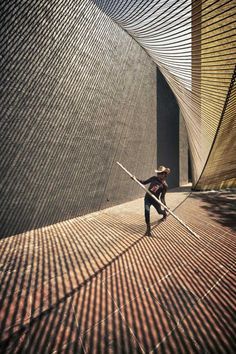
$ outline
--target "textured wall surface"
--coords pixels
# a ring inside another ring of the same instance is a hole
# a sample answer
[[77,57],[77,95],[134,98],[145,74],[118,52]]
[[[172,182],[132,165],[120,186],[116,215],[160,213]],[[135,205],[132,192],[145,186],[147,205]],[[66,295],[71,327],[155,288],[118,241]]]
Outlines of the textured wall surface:
[[179,120],[179,185],[181,186],[185,185],[189,183],[189,177],[191,174],[191,165],[190,167],[188,163],[189,161],[188,155],[189,149],[188,144],[187,133],[185,123],[181,113],[180,111]]
[[67,219],[139,197],[144,193],[119,167],[115,161],[119,161],[140,178],[148,177],[156,166],[156,72],[155,66],[144,50],[126,33],[89,1],[66,1],[50,2],[40,1],[13,2],[3,1],[1,5],[1,32],[0,45],[1,53],[0,142],[1,146],[0,167],[0,210],[1,236],[10,235]]
[[[196,185],[196,189],[204,190],[231,187],[236,187],[236,160],[235,156],[236,146],[236,140],[235,135],[236,129],[236,96],[235,91],[236,63],[236,52],[235,47],[236,29],[235,25],[236,17],[236,1],[222,2],[210,12],[207,8],[202,8],[201,16],[205,23],[201,27],[200,35],[201,43],[201,72],[199,76],[201,80],[201,84],[199,88],[201,92],[200,96],[202,143],[202,149],[209,152],[202,172]],[[214,5],[214,0],[207,0],[210,6]],[[206,90],[209,81],[211,81],[211,86]],[[210,55],[214,50],[214,58]],[[211,35],[211,41],[209,41],[209,32]],[[213,14],[216,21],[212,21]]]
[[[143,0],[116,1],[98,0],[93,0],[102,11],[109,15],[112,19],[129,33],[147,52],[157,65],[174,93],[184,120],[187,132],[191,162],[191,173],[193,185],[196,185],[209,157],[221,120],[232,77],[235,69],[236,57],[235,47],[236,35],[236,11],[235,0],[188,0],[184,1],[162,0],[147,1]],[[221,164],[225,162],[218,160],[217,169],[222,169]],[[227,162],[234,167],[235,158]],[[235,139],[235,133],[231,132],[230,138]],[[230,173],[236,176],[236,170],[232,169]],[[230,186],[236,186],[236,180]]]
[[236,130],[236,67],[235,70],[225,104],[222,116],[214,142],[203,172],[196,186],[199,190],[215,189],[235,187],[236,183],[236,161],[235,157],[236,149],[236,140],[234,135]]

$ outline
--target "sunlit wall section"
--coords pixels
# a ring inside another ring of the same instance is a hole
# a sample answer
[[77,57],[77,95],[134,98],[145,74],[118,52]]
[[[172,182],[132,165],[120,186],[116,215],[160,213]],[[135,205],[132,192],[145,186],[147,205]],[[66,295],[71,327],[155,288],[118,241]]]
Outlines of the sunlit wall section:
[[[206,176],[201,178],[201,183],[198,183],[198,188],[208,188],[210,181],[206,177],[211,172],[215,171],[216,175],[213,179],[216,186],[224,185],[224,181],[228,178],[227,173],[223,174],[220,170],[230,164],[232,168],[230,175],[232,178],[233,165],[235,162],[235,153],[233,149],[232,139],[235,134],[235,130],[228,130],[228,134],[225,134],[227,130],[226,126],[232,126],[235,116],[233,113],[233,101],[235,97],[232,93],[229,103],[227,96],[232,84],[231,81],[235,66],[236,60],[236,29],[235,25],[236,21],[236,5],[235,1],[202,1],[201,12],[201,53],[199,66],[193,67],[193,71],[196,78],[200,75],[200,81],[195,79],[200,83],[201,129],[201,143],[204,160],[208,155],[213,143],[219,142],[213,148],[214,153],[211,156],[204,174]],[[221,124],[220,131],[215,142],[214,139],[219,123]],[[221,155],[222,151],[228,152],[223,161]],[[219,122],[223,113],[223,121]],[[230,107],[226,109],[225,105],[228,106]],[[192,46],[195,47],[194,41]],[[212,160],[214,155],[215,161]],[[218,183],[216,181],[218,176]],[[198,68],[200,69],[198,74]]]
[[184,1],[164,0],[149,1],[145,0],[136,1],[132,0],[127,1],[123,0],[112,1],[98,0],[93,0],[97,5],[132,36],[146,50],[156,63],[172,89],[176,97],[183,116],[188,134],[192,167],[193,184],[197,182],[207,160],[219,123],[232,76],[236,59],[236,53],[235,49],[236,35],[235,25],[236,21],[236,1],[222,0],[188,0]]
[[12,235],[16,233],[68,219],[133,199],[143,195],[143,191],[125,175],[115,162],[119,160],[140,178],[153,174],[156,163],[156,66],[144,50],[125,32],[89,0],[77,1],[36,1],[36,0],[13,2],[5,0],[0,2],[0,73],[1,77],[0,118],[0,236]]
[[201,176],[196,186],[196,189],[217,189],[231,187],[236,187],[236,160],[235,156],[236,152],[236,141],[235,137],[236,127],[236,67],[234,73],[223,110],[221,119],[215,139],[205,167]]

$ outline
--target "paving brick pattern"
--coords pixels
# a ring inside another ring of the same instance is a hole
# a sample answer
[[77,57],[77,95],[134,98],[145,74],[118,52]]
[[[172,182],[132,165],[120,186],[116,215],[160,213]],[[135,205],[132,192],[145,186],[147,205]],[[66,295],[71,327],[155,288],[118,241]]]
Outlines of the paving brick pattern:
[[180,190],[170,190],[167,196],[167,201],[172,210],[181,218],[199,235],[200,240],[193,236],[170,215],[165,223],[157,222],[158,217],[152,209],[152,237],[144,236],[145,230],[142,199],[81,217],[6,238],[1,240],[0,277],[0,353],[208,353],[232,353],[236,351],[235,330],[236,291],[235,280],[235,253],[236,245],[233,209],[236,198],[232,191],[217,193],[193,193],[186,199],[187,193]]

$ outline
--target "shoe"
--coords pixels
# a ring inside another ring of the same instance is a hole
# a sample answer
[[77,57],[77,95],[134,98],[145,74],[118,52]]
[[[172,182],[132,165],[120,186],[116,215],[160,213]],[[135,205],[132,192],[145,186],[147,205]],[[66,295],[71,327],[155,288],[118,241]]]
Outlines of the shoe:
[[167,215],[164,215],[162,219],[160,220],[162,221],[166,221],[167,217]]
[[151,229],[150,225],[147,225],[147,229],[145,233],[146,236],[151,236]]

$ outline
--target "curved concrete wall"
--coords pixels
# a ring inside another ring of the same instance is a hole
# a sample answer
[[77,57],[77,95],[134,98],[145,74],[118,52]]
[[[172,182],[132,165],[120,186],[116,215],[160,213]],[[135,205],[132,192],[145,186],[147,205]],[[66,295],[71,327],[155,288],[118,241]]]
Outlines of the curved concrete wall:
[[[212,163],[209,155],[213,148],[225,108],[225,104],[228,99],[231,80],[235,69],[236,55],[235,50],[236,30],[235,26],[236,16],[236,10],[235,1],[223,0],[219,1],[211,0],[204,0],[195,1],[191,0],[181,1],[166,0],[140,1],[135,0],[123,1],[92,0],[103,12],[107,14],[120,26],[125,30],[146,50],[157,65],[169,85],[175,96],[183,118],[188,136],[189,153],[191,161],[191,173],[194,189],[197,183],[203,189],[207,189],[213,182],[204,178],[204,183],[199,179],[208,162]],[[230,178],[229,184],[225,179],[217,181],[216,185],[225,185],[236,186],[235,153],[234,145],[225,144],[225,150],[230,147],[230,151],[227,168]],[[211,170],[215,169],[216,175],[226,161],[219,159],[215,167],[208,166]],[[231,130],[229,140],[235,140],[235,132]],[[234,118],[233,112],[231,112],[232,122]],[[235,102],[230,106],[235,107]],[[172,123],[175,124],[175,116]]]
[[1,202],[0,209],[1,237],[17,233],[68,219],[143,196],[143,191],[132,182],[116,164],[117,159],[139,177],[144,178],[151,175],[156,165],[156,68],[144,50],[126,33],[89,1],[69,1],[49,2],[44,0],[13,3],[3,1],[1,5],[2,16],[0,45],[1,49],[1,118],[0,142],[1,146],[0,167],[1,188],[0,193]]

